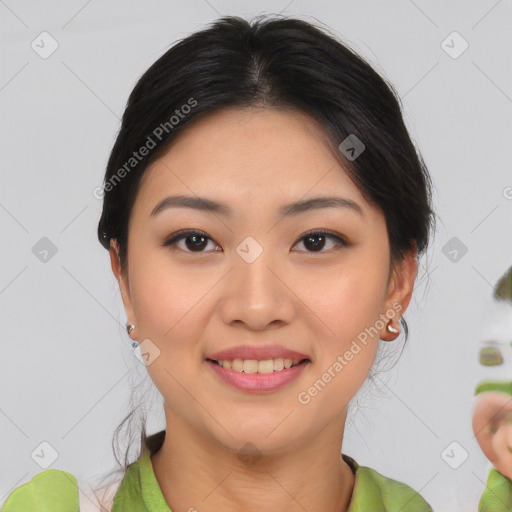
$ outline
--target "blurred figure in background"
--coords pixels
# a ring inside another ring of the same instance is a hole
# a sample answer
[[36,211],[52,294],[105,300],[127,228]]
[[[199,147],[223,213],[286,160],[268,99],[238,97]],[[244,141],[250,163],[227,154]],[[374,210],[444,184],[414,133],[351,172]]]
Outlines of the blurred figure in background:
[[499,280],[494,288],[492,308],[489,320],[489,329],[479,351],[479,359],[480,367],[488,378],[479,382],[475,390],[476,397],[472,425],[475,436],[483,452],[492,465],[487,480],[487,485],[479,511],[484,512],[503,510],[509,510],[506,506],[512,495],[512,265]]

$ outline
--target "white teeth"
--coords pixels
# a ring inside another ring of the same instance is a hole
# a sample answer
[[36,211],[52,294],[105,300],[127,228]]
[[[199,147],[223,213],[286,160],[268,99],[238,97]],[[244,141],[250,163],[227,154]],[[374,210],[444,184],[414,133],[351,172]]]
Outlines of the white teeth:
[[[235,359],[232,361],[231,368],[235,371],[242,372],[243,370],[243,360],[239,359]],[[226,361],[219,361],[219,364],[224,365],[222,364]]]
[[243,360],[243,371],[246,373],[254,373],[258,372],[258,361],[256,360]]
[[284,362],[283,358],[277,358],[273,360],[273,368],[275,371],[279,371],[283,369],[284,367]]
[[219,365],[225,368],[235,370],[233,371],[248,373],[258,373],[263,374],[270,373],[274,371],[279,371],[295,366],[301,362],[298,358],[297,360],[278,358],[273,359],[261,360],[246,360],[238,359],[218,361]]

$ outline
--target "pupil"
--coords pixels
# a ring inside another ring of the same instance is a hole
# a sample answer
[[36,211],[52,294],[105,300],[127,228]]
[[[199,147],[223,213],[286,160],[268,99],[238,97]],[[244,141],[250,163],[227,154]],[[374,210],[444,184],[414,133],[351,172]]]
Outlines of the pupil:
[[[206,245],[205,241],[205,237],[201,235],[189,235],[186,240],[186,244],[189,249],[201,249],[205,247]],[[189,244],[188,242],[189,240],[193,240],[193,244]],[[199,244],[196,244],[197,241],[199,241]]]
[[[314,249],[322,249],[324,245],[325,240],[325,236],[323,235],[309,235],[304,241],[306,247],[309,242],[313,243],[311,247]],[[320,239],[322,241],[319,243],[314,243],[313,241],[316,239]]]

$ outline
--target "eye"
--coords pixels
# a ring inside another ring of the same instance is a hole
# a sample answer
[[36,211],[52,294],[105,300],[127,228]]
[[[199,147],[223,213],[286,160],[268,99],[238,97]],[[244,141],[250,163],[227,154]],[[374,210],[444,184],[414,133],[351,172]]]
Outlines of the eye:
[[[203,249],[208,245],[208,240],[213,241],[206,233],[196,230],[185,230],[177,233],[163,243],[162,246],[171,247],[176,246],[186,252],[194,252],[198,253],[205,252]],[[306,252],[327,252],[321,250],[325,248],[326,240],[330,240],[335,242],[334,246],[348,246],[349,244],[340,236],[327,230],[314,230],[307,233],[300,238],[298,243],[303,243],[306,248],[312,250],[306,250]],[[183,240],[185,241],[184,247],[179,247],[178,243]]]
[[179,241],[185,240],[185,248],[177,246],[180,248],[186,252],[206,252],[202,250],[207,246],[207,240],[214,241],[209,237],[204,232],[195,230],[185,230],[173,235],[172,237],[163,243],[163,246],[169,246],[172,248],[177,245]]
[[305,247],[312,249],[306,252],[327,252],[322,250],[325,246],[327,239],[334,240],[338,245],[345,246],[350,245],[340,236],[327,230],[315,230],[307,233],[300,238],[299,242],[303,243]]

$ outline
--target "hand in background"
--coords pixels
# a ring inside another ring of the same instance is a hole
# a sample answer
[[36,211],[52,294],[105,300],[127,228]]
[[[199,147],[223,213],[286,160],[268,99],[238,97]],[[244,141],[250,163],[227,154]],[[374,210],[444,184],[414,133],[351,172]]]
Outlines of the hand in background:
[[[478,395],[476,399],[473,415],[472,425],[475,436],[484,454],[497,470],[504,476],[512,481],[512,396],[509,392],[491,391],[485,391]],[[512,389],[512,382],[502,383],[502,385]]]
[[479,353],[479,372],[485,380],[479,383],[474,391],[476,396],[473,414],[472,425],[475,436],[484,454],[498,472],[510,481],[503,481],[505,495],[512,486],[512,309],[512,266],[510,266],[495,285],[489,308],[484,315],[485,321],[481,339],[482,344]]

